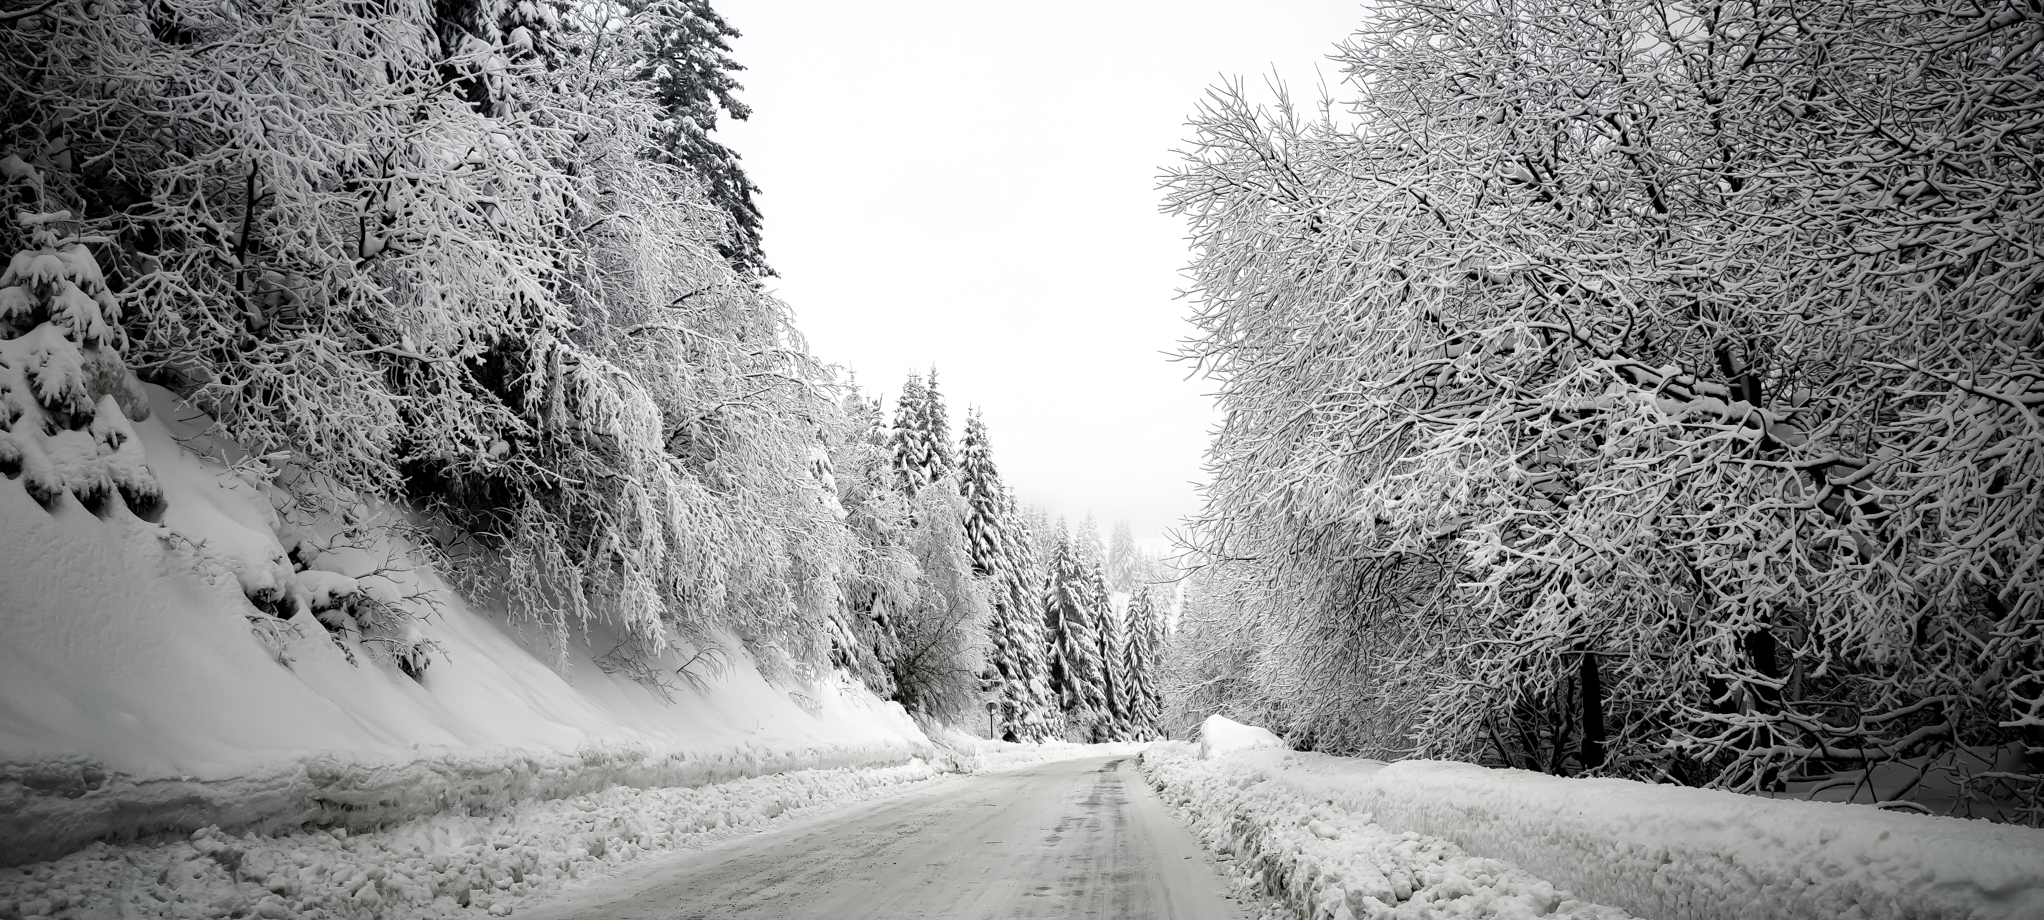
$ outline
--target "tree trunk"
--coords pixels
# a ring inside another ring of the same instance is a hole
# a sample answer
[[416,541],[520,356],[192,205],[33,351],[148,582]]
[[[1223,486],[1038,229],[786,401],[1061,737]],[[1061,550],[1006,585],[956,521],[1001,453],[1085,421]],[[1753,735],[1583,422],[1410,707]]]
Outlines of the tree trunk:
[[1579,679],[1581,704],[1582,740],[1580,759],[1585,770],[1595,769],[1604,765],[1606,740],[1602,690],[1597,655],[1586,650],[1581,654]]

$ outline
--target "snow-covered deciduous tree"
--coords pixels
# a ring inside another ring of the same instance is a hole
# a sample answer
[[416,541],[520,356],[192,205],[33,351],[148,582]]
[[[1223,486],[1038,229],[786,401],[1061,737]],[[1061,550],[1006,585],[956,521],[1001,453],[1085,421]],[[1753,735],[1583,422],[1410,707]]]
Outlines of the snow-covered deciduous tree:
[[[714,631],[730,631],[762,654],[821,659],[836,597],[842,530],[810,465],[819,426],[835,409],[780,304],[755,289],[720,251],[731,225],[694,176],[661,157],[662,110],[642,72],[658,18],[611,5],[559,8],[525,3],[421,4],[80,4],[66,0],[0,31],[6,152],[39,174],[46,213],[69,210],[119,306],[128,366],[210,414],[222,435],[258,456],[288,458],[297,482],[410,505],[451,525],[450,576],[471,593],[496,597],[565,646],[576,625],[617,646],[599,660],[646,663]],[[33,231],[0,226],[0,249],[24,251]]]
[[878,695],[889,699],[895,694],[889,663],[900,654],[893,624],[893,612],[905,609],[911,601],[919,569],[907,546],[908,504],[897,490],[881,405],[854,390],[845,396],[838,432],[830,443],[830,459],[839,507],[846,532],[845,553],[839,567],[841,607],[830,622],[831,663],[857,676]]
[[968,511],[951,478],[937,480],[915,496],[909,546],[920,570],[914,598],[895,617],[893,626],[900,648],[890,665],[897,699],[912,712],[954,720],[980,710],[980,675],[985,666],[986,631],[992,614],[987,582],[975,575],[965,529]]
[[[2020,114],[2041,91],[2034,17],[2012,6],[1900,9],[1842,2],[1697,9],[1663,0],[1382,5],[1341,51],[1353,104],[1308,117],[1221,89],[1198,119],[1195,151],[1169,182],[1173,206],[1194,224],[1197,358],[1220,377],[1227,419],[1214,444],[1201,597],[1189,601],[1186,649],[1248,667],[1251,699],[1287,719],[1296,742],[1349,750],[1393,750],[1755,790],[1902,765],[1953,801],[2038,821],[2044,737],[2044,533],[2037,261],[2019,241],[2044,211],[2037,123]],[[1343,686],[1349,690],[1350,719],[1315,705]],[[1265,627],[1297,638],[1284,649],[1259,649]]]

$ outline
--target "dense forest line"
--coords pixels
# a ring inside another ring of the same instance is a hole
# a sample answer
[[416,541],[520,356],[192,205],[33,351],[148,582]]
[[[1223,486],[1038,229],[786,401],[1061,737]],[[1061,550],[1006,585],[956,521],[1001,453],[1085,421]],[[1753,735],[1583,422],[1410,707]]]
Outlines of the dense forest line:
[[1193,145],[1165,182],[1171,209],[1193,225],[1192,293],[1199,333],[1185,354],[1220,382],[1223,413],[1174,678],[1185,717],[1220,710],[1281,729],[1294,744],[1341,752],[1423,756],[1762,792],[1833,787],[1915,809],[2044,821],[2044,257],[2044,19],[2028,4],[1455,1],[1381,4],[1340,50],[1341,96],[1316,110],[1252,104],[1238,85],[1216,90],[1195,121]]
[[[73,500],[100,515],[157,519],[164,500],[130,427],[148,413],[145,384],[160,386],[207,415],[284,505],[359,521],[374,507],[407,509],[389,522],[471,598],[500,604],[561,652],[586,640],[600,665],[672,692],[731,635],[772,677],[837,665],[920,715],[973,719],[983,693],[1005,700],[1004,732],[1016,737],[1127,737],[1151,732],[1160,705],[1149,679],[1160,629],[1147,594],[1111,601],[1103,555],[1039,517],[1032,535],[996,472],[977,416],[955,447],[933,377],[904,386],[890,427],[877,400],[809,353],[785,306],[769,294],[756,187],[712,133],[720,117],[746,118],[728,42],[737,34],[704,0],[631,0],[627,3],[57,0],[0,13],[0,102],[7,129],[0,154],[1,248],[11,257],[0,291],[0,467],[51,510]],[[322,624],[375,636],[407,674],[424,674],[434,649],[405,624],[431,612],[431,598],[320,597]],[[284,575],[240,573],[258,636],[307,602]],[[1138,553],[1119,532],[1114,590],[1132,592]]]

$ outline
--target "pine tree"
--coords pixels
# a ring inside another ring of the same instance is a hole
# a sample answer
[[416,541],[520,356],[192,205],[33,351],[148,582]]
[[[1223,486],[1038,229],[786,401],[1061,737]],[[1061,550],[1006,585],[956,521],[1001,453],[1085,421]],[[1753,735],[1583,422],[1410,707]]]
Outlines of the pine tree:
[[1131,740],[1154,740],[1161,737],[1162,703],[1157,681],[1163,643],[1163,618],[1149,587],[1143,585],[1134,593],[1128,608],[1128,642],[1126,648],[1127,691]]
[[752,198],[759,190],[740,165],[740,156],[710,136],[717,124],[720,110],[736,120],[747,120],[752,111],[733,94],[742,88],[733,75],[744,68],[731,58],[729,41],[741,35],[704,0],[630,0],[628,7],[633,13],[651,18],[640,81],[650,86],[663,115],[658,146],[663,158],[700,179],[710,202],[729,216],[729,238],[718,246],[720,254],[745,278],[773,275],[761,249],[762,217]]
[[957,459],[952,447],[947,412],[938,384],[936,367],[931,367],[920,410],[925,459],[931,481],[953,473],[957,467]]
[[896,400],[894,421],[889,437],[889,447],[897,484],[903,493],[912,496],[930,482],[924,419],[927,393],[920,375],[911,372]]
[[1018,741],[1039,742],[1058,736],[1062,721],[1049,679],[1050,645],[1041,605],[1042,567],[1036,564],[1028,524],[1018,515],[1012,491],[1003,494],[1004,548],[1006,556],[1008,628],[1019,678],[1008,686],[1015,696],[1003,698],[1010,729]]
[[1080,564],[1071,541],[1060,534],[1045,585],[1046,626],[1050,629],[1055,656],[1052,668],[1053,684],[1069,732],[1089,739],[1094,736],[1098,722],[1107,717],[1093,599],[1085,570]]
[[893,462],[901,489],[912,497],[925,486],[956,473],[957,463],[951,446],[947,414],[936,382],[934,368],[927,383],[919,374],[911,373],[897,401],[895,418],[890,440]]
[[1073,536],[1074,546],[1078,561],[1084,565],[1096,569],[1106,565],[1106,551],[1094,516],[1089,510],[1082,520]]
[[995,611],[988,630],[993,647],[992,664],[1001,702],[1001,719],[1005,734],[1014,740],[1038,741],[1050,735],[1052,721],[1046,681],[1041,614],[1027,571],[1031,564],[1027,553],[1015,549],[1028,546],[1028,536],[1012,512],[1012,498],[1002,486],[991,456],[982,419],[975,413],[968,416],[961,453],[959,483],[968,508],[965,526],[976,573],[990,582]]
[[1106,586],[1103,570],[1098,564],[1088,564],[1085,569],[1087,594],[1091,605],[1100,665],[1100,685],[1103,702],[1103,718],[1096,723],[1093,740],[1098,742],[1126,740],[1128,721],[1126,700],[1125,657],[1125,633],[1120,612],[1116,608]]
[[[119,320],[120,309],[91,252],[75,234],[76,224],[69,211],[19,214],[31,247],[15,254],[0,279],[0,475],[22,479],[28,493],[52,512],[67,494],[102,517],[113,509],[116,494],[135,515],[153,521],[160,519],[166,502],[129,420],[146,419],[149,406],[138,382],[123,362],[119,349],[124,334],[109,319]],[[0,163],[11,177],[34,178],[33,169],[12,156]]]
[[1130,527],[1126,521],[1116,521],[1108,547],[1106,572],[1109,588],[1114,593],[1128,593],[1133,591],[1142,562],[1140,554],[1135,545]]

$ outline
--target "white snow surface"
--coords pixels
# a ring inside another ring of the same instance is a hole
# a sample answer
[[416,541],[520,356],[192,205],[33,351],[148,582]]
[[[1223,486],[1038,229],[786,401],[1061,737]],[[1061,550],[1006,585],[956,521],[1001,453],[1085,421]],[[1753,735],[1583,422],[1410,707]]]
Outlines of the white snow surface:
[[[1335,915],[1326,892],[1341,887],[1353,917],[1538,916],[1546,907],[1564,915],[1618,917],[1626,912],[1659,920],[1761,920],[1799,918],[2033,920],[2044,916],[2044,831],[1980,821],[1891,812],[1862,805],[1781,800],[1623,780],[1567,778],[1456,763],[1411,761],[1392,764],[1264,748],[1204,760],[1187,744],[1153,746],[1142,761],[1149,776],[1219,846],[1232,846],[1262,864],[1263,884],[1313,917]],[[1403,898],[1399,873],[1410,874],[1411,899]]]
[[1266,729],[1237,722],[1215,713],[1204,720],[1199,731],[1200,745],[1200,756],[1208,759],[1240,751],[1262,748],[1284,748],[1284,742],[1278,736]]
[[1579,900],[1545,880],[1501,860],[1474,855],[1449,841],[1378,823],[1370,813],[1349,808],[1340,801],[1295,788],[1281,778],[1284,750],[1263,748],[1210,757],[1185,743],[1164,742],[1151,746],[1141,758],[1143,772],[1165,801],[1176,806],[1198,835],[1253,886],[1310,920],[1428,920],[1553,917],[1627,920],[1631,915],[1620,909]]
[[[418,563],[410,547],[386,535],[345,547],[333,539],[342,522],[279,519],[261,464],[203,436],[205,422],[152,386],[153,413],[134,428],[169,502],[162,524],[150,524],[120,508],[99,519],[68,497],[50,514],[27,495],[20,481],[0,480],[0,866],[49,859],[97,839],[188,833],[206,827],[279,833],[308,825],[360,830],[443,811],[484,813],[517,803],[596,793],[617,785],[647,788],[697,785],[790,770],[899,764],[935,755],[930,741],[897,704],[882,702],[851,681],[823,676],[769,682],[731,641],[730,667],[705,675],[702,687],[675,686],[671,703],[640,683],[599,670],[578,636],[556,670],[555,650],[519,633],[498,614],[472,607]],[[308,612],[283,622],[250,605],[252,590],[329,601],[353,589],[390,603],[413,604],[428,593],[439,599],[416,623],[417,638],[437,645],[431,666],[415,680],[359,634],[332,635]],[[284,540],[326,545],[306,571],[294,571]]]
[[635,863],[681,848],[699,848],[760,830],[806,811],[825,810],[901,791],[941,774],[919,758],[905,764],[874,768],[795,771],[698,787],[643,789],[619,787],[562,799],[529,802],[482,816],[444,812],[358,835],[339,828],[266,836],[202,828],[184,839],[132,846],[92,845],[58,860],[0,870],[0,920],[119,917],[403,920],[510,915],[578,884],[595,884]]

